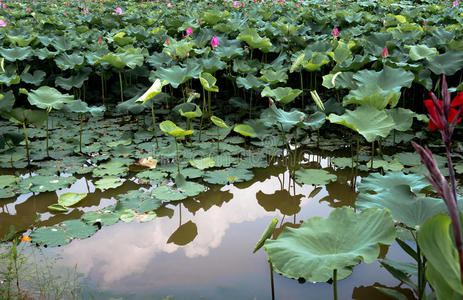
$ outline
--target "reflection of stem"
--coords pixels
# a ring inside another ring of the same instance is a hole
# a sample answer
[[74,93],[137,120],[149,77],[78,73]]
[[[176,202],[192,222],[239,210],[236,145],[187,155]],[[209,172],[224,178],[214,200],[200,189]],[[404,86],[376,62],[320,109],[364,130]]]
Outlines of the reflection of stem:
[[176,149],[177,157],[177,161],[178,173],[180,174],[179,160],[179,156],[178,143],[176,137],[175,139]]
[[338,299],[337,294],[337,269],[334,269],[333,274],[333,288],[334,296],[334,300],[337,300]]
[[273,267],[270,261],[269,262],[270,268],[270,272],[271,286],[272,300],[276,299],[275,298],[274,282],[273,271]]
[[179,226],[183,225],[182,224],[182,205],[180,202],[179,211]]
[[157,135],[156,128],[155,116],[154,105],[154,99],[151,99],[151,111],[153,127],[153,133],[155,137],[156,145],[156,149],[160,148],[159,147]]
[[28,162],[28,166],[30,166],[30,158],[29,145],[28,136],[27,134],[25,121],[21,124],[23,124],[23,128],[25,137],[26,149],[26,153]]

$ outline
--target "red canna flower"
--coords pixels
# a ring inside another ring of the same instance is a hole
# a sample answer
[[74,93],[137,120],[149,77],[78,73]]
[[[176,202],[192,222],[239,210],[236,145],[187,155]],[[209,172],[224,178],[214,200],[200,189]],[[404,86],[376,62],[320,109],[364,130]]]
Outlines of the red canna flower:
[[[463,108],[463,92],[460,92],[452,101],[449,108],[448,113],[447,122],[444,122],[441,116],[444,112],[444,101],[436,99],[439,106],[437,109],[433,99],[429,99],[425,100],[424,103],[428,111],[430,119],[428,126],[430,130],[437,130],[435,129],[443,130],[445,127],[445,123],[452,123],[458,114],[458,110]],[[461,121],[461,117],[459,115],[458,118],[455,122],[455,125]],[[430,98],[435,97],[435,95],[430,91]]]

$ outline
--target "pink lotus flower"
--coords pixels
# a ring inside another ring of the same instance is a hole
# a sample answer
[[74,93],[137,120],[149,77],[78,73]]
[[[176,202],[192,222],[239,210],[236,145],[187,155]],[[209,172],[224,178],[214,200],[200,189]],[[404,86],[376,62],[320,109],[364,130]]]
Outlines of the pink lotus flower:
[[115,9],[114,10],[117,15],[123,15],[124,14],[121,8],[122,7],[118,7]]
[[85,9],[84,12],[86,14],[90,11],[87,9]]
[[388,57],[389,54],[388,51],[387,47],[384,47],[383,51],[381,53],[382,58],[384,58]]
[[102,44],[103,42],[102,37],[99,37],[98,39],[98,43]]
[[427,24],[427,20],[425,18],[424,23],[425,27]]
[[188,36],[190,35],[193,34],[193,29],[192,31],[191,27],[188,27],[186,30],[187,37]]
[[6,4],[5,3],[1,6],[5,9],[6,8]]
[[234,1],[233,3],[233,7],[234,6],[238,8],[240,7],[240,3],[239,5],[238,1]]
[[0,21],[0,27],[5,27],[9,24],[8,23],[4,22],[1,18]]
[[26,11],[29,12],[30,12],[30,8],[26,8]]
[[172,8],[173,7],[171,3],[168,3],[167,6],[168,8]]
[[452,7],[455,7],[459,5],[459,2],[456,0],[455,0],[452,5]]
[[211,44],[213,48],[215,48],[219,46],[219,40],[217,36],[214,36],[211,41]]
[[336,26],[333,30],[333,35],[335,39],[338,37],[339,33],[339,31],[337,27]]

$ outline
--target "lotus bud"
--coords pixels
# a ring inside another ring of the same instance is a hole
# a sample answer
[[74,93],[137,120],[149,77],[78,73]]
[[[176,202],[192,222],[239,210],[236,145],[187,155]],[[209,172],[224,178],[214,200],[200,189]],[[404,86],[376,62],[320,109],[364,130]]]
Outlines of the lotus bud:
[[336,40],[339,34],[339,30],[336,26],[333,30],[333,35]]
[[388,57],[389,54],[388,51],[387,47],[384,47],[383,51],[381,53],[382,58],[384,58]]

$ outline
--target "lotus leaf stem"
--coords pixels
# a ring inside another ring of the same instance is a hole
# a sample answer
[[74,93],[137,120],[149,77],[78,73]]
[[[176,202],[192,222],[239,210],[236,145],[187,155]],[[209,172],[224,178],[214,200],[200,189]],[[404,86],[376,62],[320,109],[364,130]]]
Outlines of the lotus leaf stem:
[[177,159],[177,163],[178,173],[180,174],[179,159],[179,152],[177,139],[175,138],[176,149]]
[[302,70],[299,72],[300,76],[300,81],[302,93],[301,92],[302,104],[302,110],[304,107],[304,96],[303,81],[303,77]]
[[270,261],[269,262],[270,270],[270,274],[271,286],[272,300],[276,299],[275,298],[275,294],[274,281],[273,271],[273,267]]
[[151,99],[151,112],[153,127],[153,133],[155,138],[156,144],[156,149],[159,149],[159,145],[157,136],[156,127],[155,117],[154,104],[154,99]]
[[47,108],[46,113],[46,149],[47,157],[51,157],[49,155],[49,132],[48,128],[49,122],[49,111]]
[[28,162],[28,166],[30,166],[30,157],[29,144],[27,132],[26,127],[26,123],[24,122],[22,123],[24,132],[26,148],[26,153]]
[[217,130],[217,150],[219,155],[220,153],[220,146],[219,148],[220,138],[219,128],[220,127],[216,126]]
[[121,71],[118,72],[119,76],[120,88],[120,92],[121,102],[124,102],[123,91],[123,87],[122,78]]
[[375,146],[375,142],[373,140],[372,144],[371,155],[371,162],[370,169],[373,169],[374,157]]
[[333,272],[333,286],[334,300],[337,300],[338,299],[337,292],[337,269],[334,269]]
[[80,122],[79,139],[79,152],[82,153],[82,124],[83,122],[82,115],[81,113],[77,114],[79,115]]

